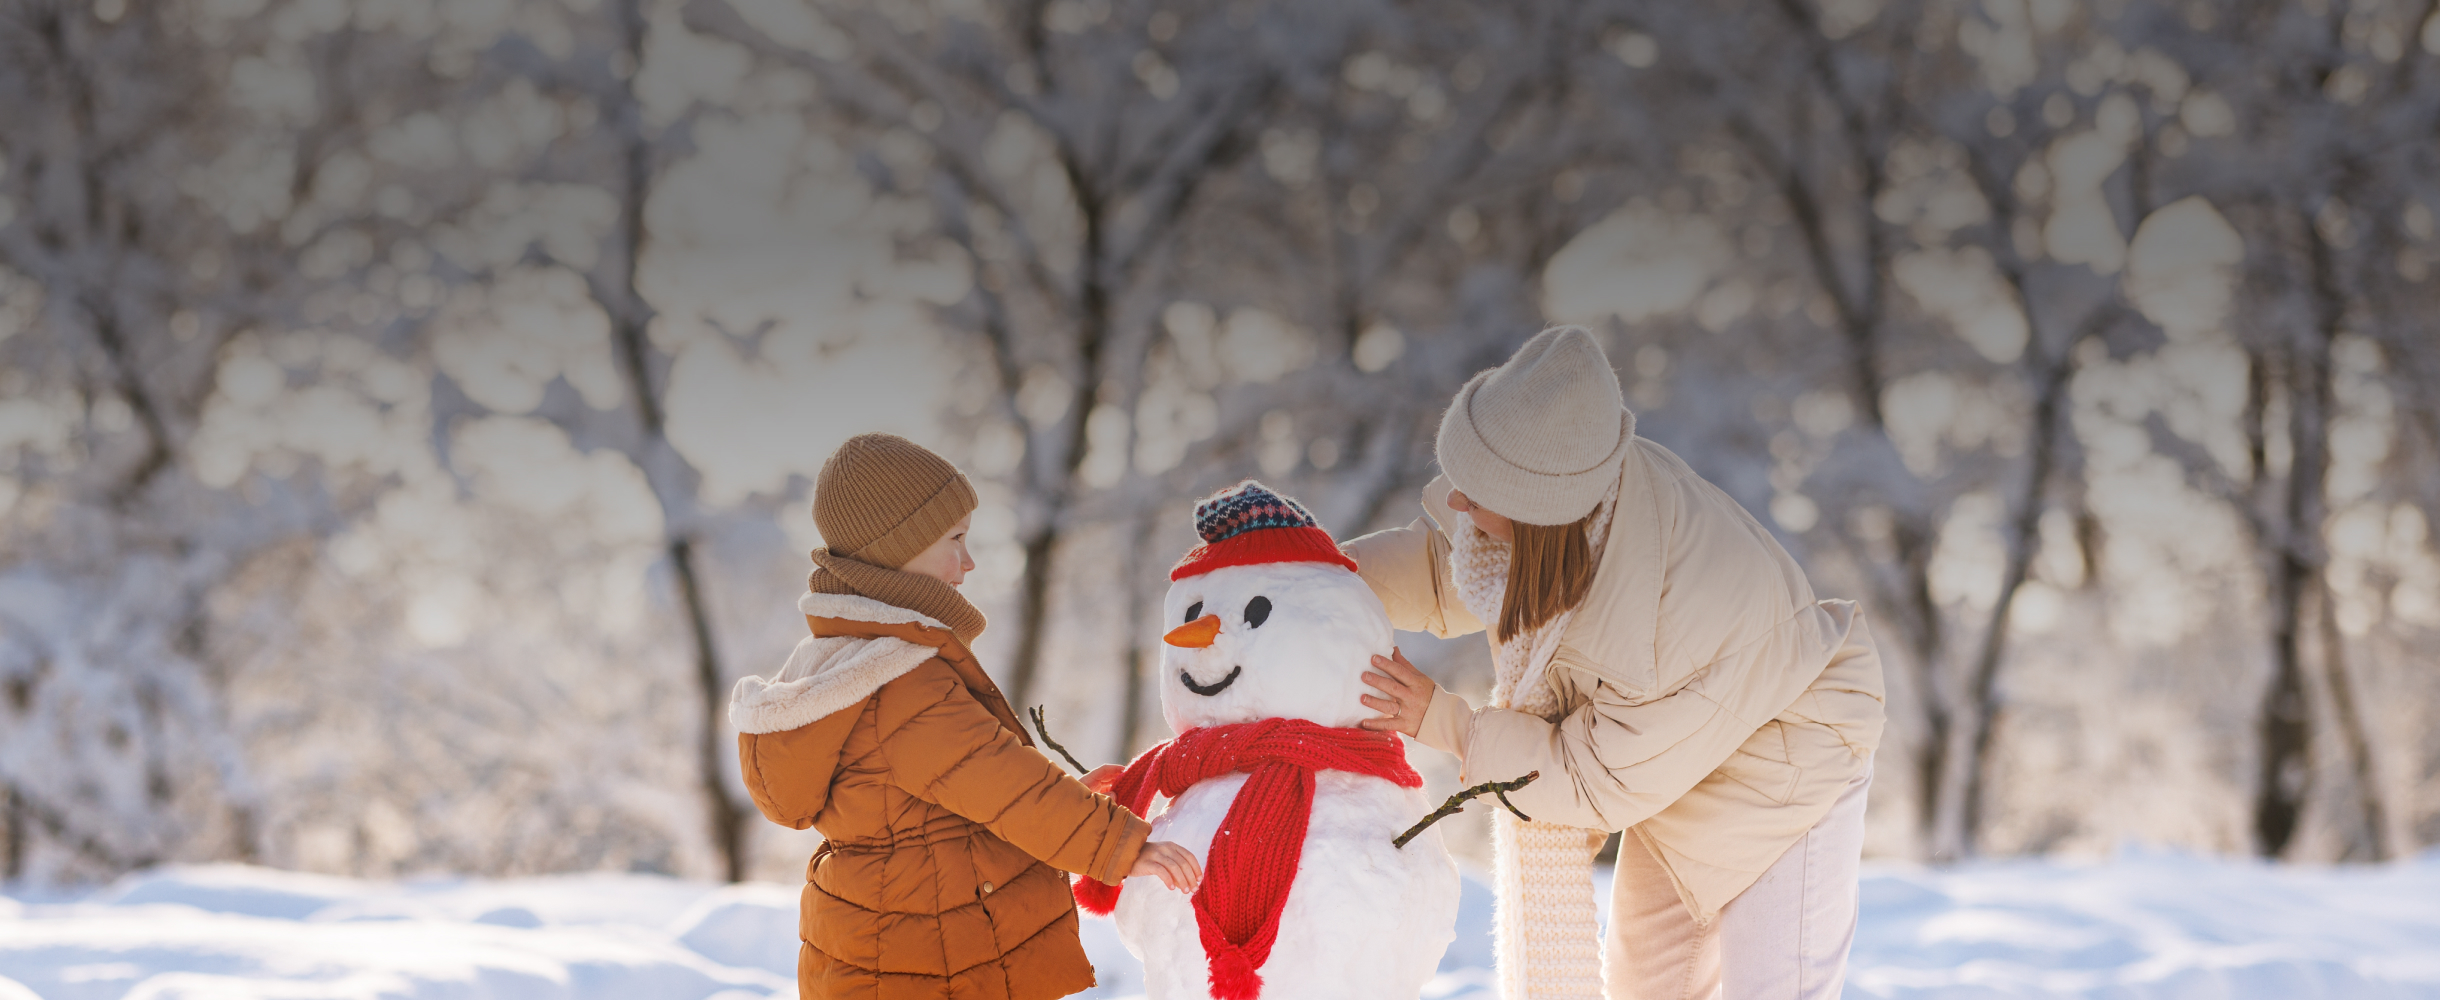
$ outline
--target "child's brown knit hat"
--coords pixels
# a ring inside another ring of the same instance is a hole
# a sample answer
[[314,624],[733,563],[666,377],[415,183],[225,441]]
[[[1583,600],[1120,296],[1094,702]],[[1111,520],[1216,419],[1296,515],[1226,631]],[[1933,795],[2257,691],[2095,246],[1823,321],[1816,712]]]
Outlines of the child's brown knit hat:
[[943,537],[960,519],[978,507],[977,495],[965,475],[943,458],[909,440],[891,434],[871,433],[850,438],[823,464],[816,481],[811,513],[816,527],[831,554],[895,570]]

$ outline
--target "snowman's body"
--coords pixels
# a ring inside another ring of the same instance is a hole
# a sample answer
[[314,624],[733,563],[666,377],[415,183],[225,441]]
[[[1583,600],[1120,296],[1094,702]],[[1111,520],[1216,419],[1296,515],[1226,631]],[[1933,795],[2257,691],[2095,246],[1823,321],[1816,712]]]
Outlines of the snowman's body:
[[[1389,841],[1430,809],[1421,793],[1376,777],[1324,771],[1316,776],[1316,792],[1300,868],[1283,910],[1278,938],[1263,969],[1265,1000],[1321,1000],[1417,997],[1434,973],[1453,936],[1461,884],[1435,827],[1397,850]],[[1144,964],[1149,1000],[1207,997],[1208,971],[1190,898],[1159,886],[1158,879],[1132,878],[1114,913],[1123,940]],[[1192,787],[1153,820],[1152,839],[1176,842],[1202,857],[1245,776],[1212,779]]]
[[[1260,970],[1264,1000],[1410,1000],[1420,993],[1453,938],[1460,888],[1457,871],[1433,828],[1399,849],[1391,841],[1431,808],[1422,793],[1378,776],[1319,770],[1299,866],[1280,912],[1277,938]],[[1208,646],[1164,647],[1162,699],[1165,717],[1175,731],[1288,717],[1346,729],[1375,714],[1358,701],[1370,656],[1391,652],[1391,628],[1381,604],[1357,575],[1336,564],[1293,562],[1224,567],[1177,581],[1165,602],[1167,624],[1193,623],[1208,612],[1222,618]],[[1209,996],[1209,971],[1191,899],[1146,876],[1129,879],[1113,913],[1123,940],[1144,965],[1151,1000],[1187,1000]],[[1247,776],[1238,773],[1202,780],[1153,813],[1153,839],[1178,843],[1209,863],[1211,842]]]

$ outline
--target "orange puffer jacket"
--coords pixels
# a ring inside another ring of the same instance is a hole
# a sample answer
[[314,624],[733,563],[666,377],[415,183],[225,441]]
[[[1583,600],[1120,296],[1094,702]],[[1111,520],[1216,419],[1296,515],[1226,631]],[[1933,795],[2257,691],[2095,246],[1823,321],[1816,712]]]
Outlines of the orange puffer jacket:
[[1034,750],[996,686],[946,626],[919,614],[860,597],[809,594],[799,603],[813,629],[777,676],[742,679],[730,704],[746,783],[764,816],[795,829],[814,827],[827,839],[809,864],[800,915],[799,989],[803,998],[1050,998],[1082,991],[1096,982],[1079,942],[1077,913],[1063,870],[1117,885],[1132,866],[1150,827],[1106,796],[1093,793]]

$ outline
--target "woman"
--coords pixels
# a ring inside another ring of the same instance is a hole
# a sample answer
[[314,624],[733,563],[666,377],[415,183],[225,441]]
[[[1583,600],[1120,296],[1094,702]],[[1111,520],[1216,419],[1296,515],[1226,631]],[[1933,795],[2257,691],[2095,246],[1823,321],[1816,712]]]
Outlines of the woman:
[[[1738,998],[1837,997],[1854,931],[1864,801],[1883,718],[1880,666],[1861,613],[1847,602],[1817,601],[1801,569],[1747,512],[1667,450],[1637,436],[1607,358],[1582,328],[1543,331],[1504,364],[1467,382],[1445,413],[1435,447],[1444,475],[1425,488],[1426,518],[1346,544],[1398,627],[1448,637],[1490,628],[1496,671],[1490,706],[1477,709],[1415,670],[1401,655],[1373,660],[1370,728],[1396,730],[1461,758],[1466,783],[1541,775],[1509,799],[1534,822],[1495,813],[1499,972],[1505,997]],[[1590,882],[1591,854],[1606,832],[1624,829],[1606,938],[1600,946]]]

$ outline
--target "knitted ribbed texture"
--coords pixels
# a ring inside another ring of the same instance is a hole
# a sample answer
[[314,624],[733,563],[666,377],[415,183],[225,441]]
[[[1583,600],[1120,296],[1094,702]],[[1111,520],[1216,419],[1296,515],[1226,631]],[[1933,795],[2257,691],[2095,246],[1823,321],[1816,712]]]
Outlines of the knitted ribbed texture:
[[816,480],[811,516],[826,545],[810,554],[816,566],[807,583],[814,593],[858,595],[927,615],[949,626],[962,641],[971,644],[987,624],[985,617],[951,585],[934,578],[897,569],[942,538],[977,505],[977,497],[967,478],[945,459],[904,438],[886,434],[863,434],[847,440],[824,464]]
[[1494,878],[1497,897],[1495,927],[1496,974],[1504,1000],[1550,1000],[1554,998],[1602,998],[1600,924],[1592,881],[1599,834],[1559,824],[1521,822],[1503,810],[1493,816]]
[[1173,569],[1169,578],[1175,581],[1228,566],[1283,562],[1330,562],[1354,571],[1358,568],[1310,514],[1293,499],[1278,494],[1252,479],[1202,500],[1195,509],[1196,528],[1203,541],[1187,552]]
[[1509,518],[1537,525],[1564,525],[1585,517],[1614,482],[1634,428],[1634,415],[1625,409],[1616,375],[1590,333],[1579,327],[1554,327],[1532,337],[1504,365],[1478,374],[1462,386],[1443,417],[1436,441],[1436,458],[1451,482],[1472,501]]
[[[1495,952],[1503,999],[1600,998],[1602,982],[1599,916],[1592,885],[1593,857],[1604,834],[1561,824],[1522,821],[1502,810],[1494,814]],[[1505,644],[1493,639],[1495,683],[1490,704],[1556,721],[1565,711],[1555,687],[1547,682],[1547,667],[1576,609],[1572,608]],[[1469,523],[1460,523],[1450,556],[1452,576],[1462,601],[1481,621],[1498,621],[1512,553],[1511,545],[1481,533]],[[1615,479],[1587,529],[1591,551],[1600,553],[1616,504]],[[1470,775],[1504,780],[1512,775]]]
[[897,569],[944,536],[954,524],[977,506],[977,497],[967,478],[944,458],[900,436],[874,433],[851,437],[832,454],[818,473],[812,507],[814,523],[829,552],[886,569]]
[[808,579],[808,589],[815,593],[857,595],[926,615],[949,627],[960,640],[970,646],[987,625],[986,617],[955,588],[938,578],[892,569],[886,569],[838,555],[827,549],[816,549],[810,554],[817,567]]
[[[1155,793],[1174,798],[1201,781],[1243,771],[1250,776],[1233,799],[1208,848],[1203,880],[1193,899],[1200,937],[1209,962],[1211,994],[1215,1000],[1255,1000],[1263,986],[1259,971],[1275,944],[1280,915],[1300,864],[1319,769],[1345,771],[1387,779],[1405,788],[1421,788],[1422,778],[1406,762],[1403,745],[1394,734],[1326,727],[1301,719],[1271,718],[1243,724],[1192,729],[1131,761],[1112,789],[1112,797],[1141,817]],[[1075,897],[1087,912],[1106,915],[1115,907],[1122,888],[1080,878],[1074,884]]]

